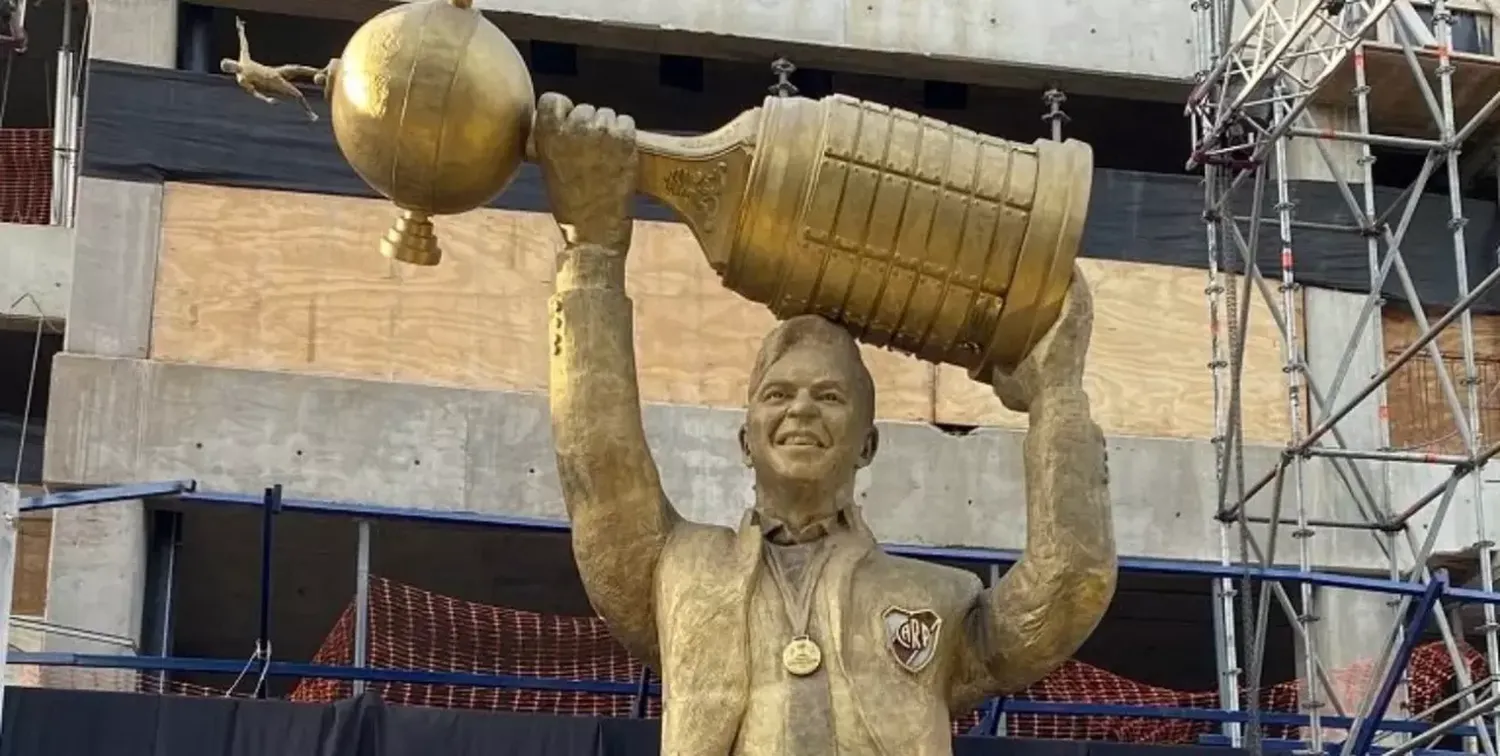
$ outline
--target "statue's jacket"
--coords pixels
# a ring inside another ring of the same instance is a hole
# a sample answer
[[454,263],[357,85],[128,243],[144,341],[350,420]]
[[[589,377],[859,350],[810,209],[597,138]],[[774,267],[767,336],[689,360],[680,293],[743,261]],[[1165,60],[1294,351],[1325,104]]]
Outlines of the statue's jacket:
[[[854,506],[851,532],[846,533],[823,569],[813,608],[828,640],[822,656],[838,756],[946,756],[951,753],[951,707],[974,703],[958,699],[955,692],[969,688],[962,671],[976,668],[971,630],[982,587],[978,577],[966,571],[888,555],[879,549]],[[766,614],[749,612],[751,598],[763,577],[765,540],[750,511],[738,530],[678,521],[663,547],[655,579],[656,654],[665,689],[661,753],[665,756],[782,756],[789,753],[780,730],[786,723],[774,715],[746,716],[751,697],[752,653],[779,653],[786,639],[784,626],[767,626]],[[928,651],[905,666],[899,659],[889,617],[893,612],[921,614],[933,630]],[[766,690],[757,692],[757,706],[766,703]]]

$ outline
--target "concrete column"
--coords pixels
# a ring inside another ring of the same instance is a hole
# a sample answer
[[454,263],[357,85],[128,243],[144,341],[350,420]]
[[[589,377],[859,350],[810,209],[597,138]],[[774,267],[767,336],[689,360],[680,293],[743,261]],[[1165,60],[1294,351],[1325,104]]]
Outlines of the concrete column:
[[[1380,309],[1375,310],[1354,339],[1367,294],[1307,288],[1303,290],[1302,329],[1308,379],[1324,391],[1327,407],[1314,402],[1310,390],[1304,404],[1313,426],[1324,411],[1341,407],[1383,367],[1383,345]],[[1334,682],[1331,696],[1319,686],[1311,691],[1303,679],[1304,703],[1317,699],[1324,714],[1336,713],[1330,698],[1336,698],[1351,715],[1357,711],[1369,687],[1378,684],[1379,656],[1390,628],[1396,620],[1395,607],[1385,595],[1338,589],[1315,590],[1315,618],[1310,628],[1318,660]],[[1313,458],[1306,463],[1308,485],[1314,492],[1318,516],[1349,523],[1365,522],[1391,508],[1386,464],[1341,461],[1342,472],[1329,459]],[[1294,181],[1347,182],[1356,198],[1362,197],[1361,144],[1301,138],[1292,140],[1287,153],[1288,177]],[[1377,531],[1318,527],[1310,537],[1315,563],[1341,563],[1358,554],[1359,562],[1374,564],[1388,563],[1396,543]],[[1375,450],[1387,446],[1388,430],[1383,411],[1385,392],[1382,388],[1367,398],[1336,426],[1348,449]],[[1340,109],[1314,108],[1310,112],[1316,128],[1358,132],[1356,113]],[[1391,712],[1399,717],[1405,705],[1405,686],[1400,687]],[[1317,254],[1315,249],[1298,248],[1298,230],[1292,229],[1293,255]],[[1299,672],[1305,668],[1306,648],[1298,640]],[[1354,480],[1355,471],[1364,484],[1351,491],[1345,480]],[[1336,394],[1332,384],[1342,368],[1345,375]],[[1325,738],[1341,739],[1344,733],[1325,729]],[[1286,549],[1296,548],[1297,540],[1287,539]],[[1328,435],[1323,443],[1334,446],[1335,439]]]
[[[100,636],[85,638],[48,631],[43,645],[46,651],[85,654],[127,655],[136,653],[141,632],[146,563],[146,525],[142,501],[127,501],[58,510],[54,519],[46,620],[48,624]],[[136,673],[82,668],[48,667],[42,676],[44,686],[83,689],[135,690]]]
[[[79,182],[72,292],[69,303],[66,349],[71,353],[145,357],[147,352],[159,222],[160,186],[85,179]],[[144,506],[141,501],[126,501],[57,511],[54,518],[47,610],[47,622],[105,636],[88,640],[49,632],[43,644],[47,651],[99,654],[135,654],[140,634],[147,554],[147,531]],[[90,5],[92,16],[89,52],[92,59],[165,67],[176,66],[178,0],[95,0]],[[44,684],[57,687],[135,689],[137,676],[134,672],[49,668],[43,675]],[[78,398],[54,390],[53,406],[64,406]]]
[[168,68],[175,67],[176,63],[179,4],[177,0],[93,0],[90,4],[92,16],[90,47],[90,58]]

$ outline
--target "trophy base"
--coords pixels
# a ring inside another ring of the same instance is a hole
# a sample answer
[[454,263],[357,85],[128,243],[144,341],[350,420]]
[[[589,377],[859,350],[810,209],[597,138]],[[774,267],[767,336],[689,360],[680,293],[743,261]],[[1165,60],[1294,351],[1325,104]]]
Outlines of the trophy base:
[[423,213],[405,210],[394,222],[381,239],[380,250],[384,256],[407,264],[430,267],[440,264],[442,254],[430,217]]

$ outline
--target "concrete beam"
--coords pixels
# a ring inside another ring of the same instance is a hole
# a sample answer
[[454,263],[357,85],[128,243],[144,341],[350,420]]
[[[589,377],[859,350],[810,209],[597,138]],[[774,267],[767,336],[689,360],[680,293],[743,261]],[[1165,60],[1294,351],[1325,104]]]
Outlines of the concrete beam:
[[[64,354],[55,361],[52,405],[48,415],[45,479],[53,483],[101,484],[193,477],[206,489],[254,493],[275,482],[285,484],[288,495],[360,501],[386,505],[562,518],[545,397],[527,393],[489,392]],[[1002,548],[1023,546],[1022,433],[988,428],[958,437],[920,424],[884,423],[881,456],[860,482],[858,494],[878,535],[888,542]],[[1109,447],[1118,542],[1122,554],[1218,561],[1220,557],[1212,447],[1208,442],[1142,438],[1112,438]],[[741,462],[735,435],[742,418],[740,411],[650,404],[644,417],[667,491],[687,517],[731,525],[751,502],[751,478]],[[1381,569],[1368,533],[1350,532],[1347,539],[1322,539],[1317,563],[1340,569]],[[1275,464],[1278,449],[1250,448],[1248,474],[1252,479]],[[1308,500],[1315,517],[1325,515],[1342,504],[1309,485]],[[1263,495],[1251,509],[1264,512],[1268,497]]]
[[[763,0],[748,4],[734,0],[606,2],[599,0],[480,0],[475,5],[488,12],[507,33],[519,39],[543,39],[642,51],[766,61],[783,54],[803,66],[1037,89],[1055,82],[1073,93],[1174,100],[1184,97],[1194,71],[1194,13],[1177,3],[1155,0],[1126,4],[1102,0],[1063,0],[1040,4],[1025,0],[958,0],[937,4],[911,0]],[[237,9],[364,20],[390,5],[383,0],[348,0],[310,5],[298,0],[209,0],[210,4]]]
[[39,318],[60,324],[65,316],[69,299],[73,257],[73,238],[71,229],[54,226],[0,223],[0,328],[9,324],[24,328]]

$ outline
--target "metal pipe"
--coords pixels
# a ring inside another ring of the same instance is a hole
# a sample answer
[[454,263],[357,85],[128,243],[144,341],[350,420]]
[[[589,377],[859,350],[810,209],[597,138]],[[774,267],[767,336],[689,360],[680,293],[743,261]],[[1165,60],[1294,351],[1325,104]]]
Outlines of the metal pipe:
[[1429,582],[1429,587],[1404,628],[1397,624],[1396,637],[1399,645],[1367,710],[1356,717],[1356,723],[1352,737],[1346,739],[1343,750],[1344,756],[1354,753],[1365,754],[1373,742],[1375,734],[1374,722],[1382,720],[1391,704],[1415,646],[1428,617],[1446,585],[1446,575],[1441,572]]
[[[1434,572],[1428,565],[1428,557],[1436,544],[1437,536],[1452,504],[1459,480],[1457,476],[1451,476],[1444,484],[1444,491],[1426,536],[1420,546],[1416,542],[1412,527],[1402,528],[1400,532],[1404,537],[1412,553],[1412,563],[1419,578],[1431,580]],[[1443,607],[1439,604],[1433,614],[1458,683],[1463,686],[1469,686],[1471,679],[1465,658],[1458,648],[1458,643]],[[1480,747],[1487,756],[1495,756],[1494,740],[1481,720],[1475,720],[1476,730]],[[1472,693],[1463,698],[1468,705],[1476,701]]]
[[[1359,226],[1315,221],[1293,220],[1294,229],[1348,233],[1361,233],[1364,229]],[[1252,220],[1249,216],[1236,215],[1233,220],[1246,224]],[[1258,220],[1263,223],[1270,222],[1275,223],[1276,219],[1263,217]]]
[[[1291,218],[1292,205],[1289,183],[1288,137],[1280,137],[1274,145],[1277,202],[1276,211],[1280,222],[1283,330],[1285,368],[1289,425],[1289,447],[1301,446],[1302,412],[1302,378],[1304,371],[1297,326]],[[1314,753],[1322,753],[1324,742],[1321,721],[1321,685],[1316,674],[1320,645],[1314,629],[1318,617],[1317,594],[1311,584],[1300,584],[1300,611],[1295,620],[1304,628],[1302,673],[1308,687],[1309,747]],[[1305,490],[1305,456],[1297,455],[1291,461],[1292,482],[1296,528],[1293,534],[1298,546],[1298,568],[1304,572],[1312,568],[1311,540],[1315,533],[1310,525]],[[1274,109],[1289,121],[1292,116],[1284,112],[1288,107],[1280,104]],[[1317,13],[1321,8],[1313,6],[1308,9]],[[1272,521],[1278,519],[1273,509]]]
[[[261,551],[258,632],[256,646],[256,653],[262,665],[270,664],[270,616],[272,581],[272,569],[274,518],[281,506],[282,494],[282,484],[277,484],[265,489],[261,525]],[[266,686],[259,682],[255,688],[255,697],[263,699],[267,696]]]
[[1400,47],[1409,72],[1421,95],[1432,121],[1433,128],[1440,131],[1442,119],[1441,110],[1435,93],[1428,82],[1426,73],[1416,55],[1411,38],[1414,35],[1420,37],[1419,42],[1423,47],[1435,46],[1436,42],[1432,37],[1431,31],[1419,22],[1411,27],[1410,32],[1400,24],[1394,25],[1394,35]]
[[[1341,390],[1360,336],[1371,324],[1374,316],[1384,300],[1383,291],[1390,272],[1402,252],[1402,245],[1425,186],[1437,165],[1430,154],[1422,165],[1415,180],[1409,186],[1413,191],[1404,193],[1398,202],[1403,209],[1396,230],[1387,237],[1386,253],[1373,273],[1370,291],[1366,297],[1356,324],[1346,345],[1344,355],[1329,391],[1330,398],[1336,398]],[[1323,403],[1323,411],[1318,422],[1326,422],[1334,410],[1331,400]],[[1353,212],[1363,215],[1374,210],[1372,195],[1364,208],[1354,206]],[[1365,193],[1373,195],[1373,176],[1365,183]],[[1372,231],[1383,226],[1384,220],[1376,219],[1369,226]],[[1367,244],[1372,246],[1378,258],[1379,249],[1374,239],[1367,237]]]
[[[1382,519],[1378,512],[1370,510],[1366,505],[1367,501],[1373,503],[1374,498],[1358,469],[1351,467],[1348,475],[1340,463],[1334,462],[1334,469],[1356,503],[1368,520],[1375,521]],[[1282,341],[1285,345],[1284,331],[1287,319],[1280,313],[1280,308],[1261,275],[1258,266],[1251,266],[1250,275],[1267,304],[1268,310],[1279,332],[1283,333]],[[1327,397],[1320,389],[1314,376],[1304,371],[1302,377],[1312,401],[1324,406],[1329,404]],[[1276,476],[1289,460],[1284,454],[1277,469],[1256,485],[1256,492],[1267,483],[1271,477]],[[1341,431],[1336,427],[1330,430],[1336,442],[1342,446],[1348,446]],[[1236,245],[1244,249],[1245,242],[1237,228],[1231,227]],[[1251,497],[1241,496],[1232,511],[1236,511]],[[1347,351],[1340,367],[1347,366],[1351,357]],[[1352,344],[1345,350],[1353,348]]]
[[1477,456],[1473,462],[1462,467],[1456,467],[1450,475],[1449,479],[1431,489],[1401,513],[1391,520],[1391,525],[1396,526],[1403,525],[1428,504],[1442,495],[1445,489],[1452,481],[1457,480],[1473,472],[1475,468],[1481,467],[1500,452],[1500,441],[1492,444]]
[[1457,465],[1470,463],[1471,458],[1467,456],[1457,455],[1399,451],[1342,449],[1317,446],[1306,448],[1306,453],[1313,456],[1371,461],[1398,462]]
[[[1336,687],[1321,658],[1315,661],[1317,673],[1332,706],[1339,716],[1345,716],[1348,712],[1336,691]],[[1268,628],[1269,603],[1265,598],[1267,591],[1262,590],[1262,599],[1257,609],[1257,618],[1254,629],[1253,642],[1254,648],[1263,649]],[[1271,595],[1275,597],[1287,618],[1296,618],[1297,610],[1280,582],[1267,581],[1265,585]],[[1269,547],[1263,551],[1255,541],[1254,537],[1244,530],[1242,541],[1263,565],[1269,563],[1271,555]],[[1298,633],[1296,642],[1305,642],[1304,630],[1295,622],[1291,622],[1291,628]],[[1258,670],[1252,678],[1256,681],[1253,687],[1258,691],[1260,678]]]
[[1464,142],[1470,138],[1489,118],[1500,106],[1500,91],[1489,98],[1486,102],[1451,138],[1448,143],[1450,150],[1458,148]]
[[1343,141],[1372,145],[1419,151],[1426,151],[1442,148],[1443,144],[1435,140],[1352,132],[1330,129],[1313,129],[1294,127],[1287,130],[1290,135],[1310,138]]
[[1447,734],[1463,722],[1474,717],[1492,714],[1500,704],[1500,695],[1492,695],[1428,729],[1407,742],[1385,752],[1382,756],[1403,756],[1434,741]]
[[1428,328],[1410,345],[1394,358],[1349,401],[1345,403],[1304,437],[1295,451],[1301,452],[1328,432],[1339,421],[1351,412],[1418,352],[1437,338],[1441,331],[1469,310],[1472,305],[1500,280],[1500,267],[1488,275],[1471,291],[1466,294],[1446,313]]
[[[0,487],[0,604],[8,618],[13,601],[13,588],[17,565],[18,531],[20,514],[19,509],[19,488],[12,486]],[[9,641],[11,622],[0,622],[0,714],[4,709],[4,696],[11,653]]]
[[[1307,20],[1324,9],[1320,4],[1308,4],[1296,28],[1285,32],[1286,36],[1271,50],[1264,54],[1264,62],[1259,65],[1249,79],[1242,83],[1240,93],[1233,102],[1220,105],[1220,113],[1241,113],[1247,99],[1295,36],[1300,33]],[[1338,68],[1368,29],[1390,6],[1394,0],[1380,0],[1373,5],[1367,18],[1348,36],[1354,41],[1350,42],[1328,61],[1324,71],[1309,85],[1299,87],[1307,92],[1316,91],[1330,73]],[[1257,163],[1264,159],[1273,142],[1283,136],[1290,123],[1310,105],[1310,98],[1304,98],[1287,108],[1275,125],[1265,131],[1259,144],[1246,162]],[[1199,85],[1199,90],[1210,84],[1229,67],[1232,53],[1225,55],[1212,76]],[[1212,140],[1220,138],[1230,122],[1226,116],[1216,121],[1208,136]],[[1186,166],[1190,171],[1199,164],[1198,156],[1202,147],[1201,142],[1195,149]],[[1243,31],[1242,41],[1253,37],[1257,30],[1253,23]],[[1285,84],[1287,78],[1283,77],[1280,83]]]
[[[1307,525],[1311,527],[1327,527],[1336,529],[1359,530],[1381,530],[1385,527],[1381,523],[1359,522],[1351,522],[1318,518],[1307,518]],[[1272,521],[1270,517],[1250,515],[1245,518],[1249,523],[1268,524]],[[1279,519],[1274,522],[1279,525],[1298,525],[1298,520]]]
[[[353,660],[353,665],[358,668],[364,668],[368,662],[368,645],[370,614],[369,597],[371,532],[370,521],[361,518],[357,523],[356,580],[355,591],[355,618]],[[364,693],[366,684],[364,680],[356,680],[353,685],[353,695],[358,696]]]
[[73,43],[73,3],[69,0],[63,3],[61,41],[57,54],[57,77],[55,90],[53,120],[52,200],[51,225],[71,226],[73,210],[71,177],[74,169],[76,118],[76,53]]
[[[1442,135],[1450,147],[1445,156],[1447,172],[1450,221],[1457,288],[1461,296],[1468,293],[1468,260],[1464,227],[1462,188],[1459,166],[1459,142],[1500,103],[1500,93],[1492,98],[1462,133],[1455,133],[1455,106],[1453,90],[1451,50],[1453,42],[1453,19],[1447,0],[1435,0],[1433,14],[1439,40],[1437,72],[1443,116]],[[1462,360],[1464,367],[1470,431],[1468,449],[1477,456],[1482,437],[1481,412],[1478,388],[1479,376],[1476,363],[1472,311],[1465,307],[1460,320]],[[1471,477],[1476,540],[1474,547],[1478,552],[1481,589],[1487,592],[1494,591],[1494,544],[1488,537],[1483,475],[1474,473]],[[1491,696],[1500,696],[1500,677],[1494,676],[1500,669],[1500,639],[1496,626],[1497,614],[1493,605],[1487,605],[1482,608],[1484,622],[1485,654],[1492,681]],[[1495,717],[1486,730],[1500,735],[1500,717]],[[1445,366],[1438,364],[1438,370],[1446,376]]]

